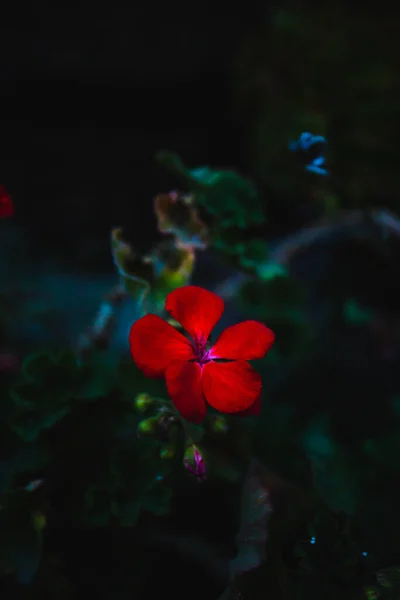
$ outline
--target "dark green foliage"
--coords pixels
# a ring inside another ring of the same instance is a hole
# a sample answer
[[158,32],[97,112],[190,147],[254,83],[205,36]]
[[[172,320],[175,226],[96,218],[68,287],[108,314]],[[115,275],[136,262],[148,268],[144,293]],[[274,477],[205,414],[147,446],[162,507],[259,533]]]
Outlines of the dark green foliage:
[[395,208],[398,204],[398,160],[395,149],[396,141],[390,124],[398,121],[399,113],[399,91],[396,85],[396,57],[399,51],[399,38],[393,33],[399,29],[398,17],[391,18],[387,11],[371,14],[367,11],[351,11],[345,3],[299,5],[294,2],[272,6],[268,17],[256,32],[245,38],[236,64],[237,99],[243,109],[241,116],[246,120],[250,160],[256,179],[287,197],[288,205],[298,205],[310,191],[325,186],[321,178],[299,169],[294,156],[289,156],[288,143],[305,131],[325,136],[328,140],[328,167],[342,194],[338,205],[362,206],[383,205]]
[[191,192],[195,194],[197,203],[210,215],[218,220],[219,227],[224,230],[232,227],[243,228],[261,224],[266,220],[263,208],[263,202],[254,184],[249,180],[232,170],[223,169],[219,170],[208,167],[200,167],[189,170],[178,155],[169,151],[163,151],[156,154],[156,160],[178,177],[181,181]]
[[265,279],[250,281],[241,287],[239,299],[243,307],[253,315],[253,317],[266,323],[276,333],[276,344],[271,354],[267,355],[267,360],[272,360],[277,352],[285,357],[307,353],[306,347],[313,339],[311,322],[307,315],[307,298],[305,288],[293,278],[283,272],[272,272],[264,275]]
[[241,229],[254,225],[262,224],[265,219],[259,194],[254,184],[234,171],[224,170],[214,170],[208,167],[200,167],[189,171],[192,178],[197,201],[209,214],[218,219],[221,228],[226,229],[233,227],[237,227]]
[[239,229],[231,229],[221,230],[214,235],[213,240],[213,247],[224,255],[224,257],[234,265],[245,271],[252,273],[257,272],[260,267],[265,263],[268,257],[268,250],[266,242],[259,238],[248,239]]
[[114,383],[115,376],[110,368],[109,363],[94,362],[92,357],[91,364],[79,365],[73,351],[62,351],[58,353],[39,352],[28,356],[23,362],[21,372],[21,381],[15,384],[10,391],[10,395],[15,407],[15,414],[12,424],[14,431],[20,436],[28,441],[36,439],[42,430],[50,428],[68,414],[72,399],[91,400],[107,394]]
[[[303,447],[311,465],[314,483],[317,492],[325,501],[331,509],[350,515],[354,514],[356,505],[356,486],[353,473],[356,468],[351,456],[333,436],[329,431],[325,421],[322,419],[310,425],[303,435]],[[361,475],[359,471],[358,476],[361,480]]]
[[[254,419],[209,414],[199,427],[183,423],[170,403],[164,382],[143,377],[130,358],[109,351],[93,351],[80,361],[72,350],[38,351],[26,357],[18,375],[6,374],[0,383],[0,574],[29,586],[23,599],[34,597],[34,590],[51,589],[51,600],[78,597],[47,548],[46,531],[77,530],[78,534],[132,530],[132,540],[151,520],[174,529],[172,548],[180,547],[175,537],[176,522],[183,512],[182,527],[225,546],[220,555],[232,558],[235,532],[236,548],[222,600],[363,600],[399,600],[400,411],[399,394],[400,331],[398,249],[399,221],[395,215],[369,208],[379,204],[394,210],[398,204],[398,169],[389,166],[389,155],[398,142],[393,137],[400,104],[395,86],[398,38],[389,19],[382,17],[388,34],[377,40],[375,23],[339,7],[322,8],[271,10],[270,29],[245,42],[237,69],[242,86],[237,98],[247,106],[250,169],[258,184],[234,170],[206,166],[189,169],[175,152],[163,151],[156,156],[189,198],[183,220],[166,209],[156,216],[170,226],[158,231],[168,236],[165,248],[175,259],[190,254],[189,267],[178,277],[172,262],[163,263],[168,286],[161,286],[154,307],[160,314],[168,290],[189,280],[201,248],[208,247],[236,268],[229,298],[246,319],[260,320],[275,332],[276,342],[266,357],[254,365],[262,376],[262,411]],[[329,175],[325,180],[305,171],[303,158],[289,151],[288,143],[306,130],[327,137]],[[203,575],[202,565],[218,553],[206,550],[199,558],[201,543],[184,541],[177,574],[189,600]],[[138,260],[147,273],[152,264],[137,256],[115,229],[120,274],[126,271],[124,260]],[[158,574],[140,548],[128,558],[132,572],[146,566]],[[205,466],[206,482],[193,474],[195,446]],[[192,548],[197,568],[191,580],[184,565]],[[13,304],[0,319],[5,340],[11,339],[7,327]],[[206,234],[202,243],[187,250],[200,231]],[[268,246],[269,235],[278,231],[284,236]],[[221,523],[235,514],[236,520],[224,531]],[[191,457],[192,476],[181,463]],[[164,260],[160,245],[154,264]],[[133,288],[137,273],[127,271]],[[351,242],[342,242],[344,229]],[[99,340],[108,345],[108,333]]]
[[156,446],[147,440],[137,441],[133,436],[121,441],[112,449],[111,454],[98,472],[98,478],[94,481],[89,479],[86,483],[87,487],[84,496],[80,519],[85,525],[103,527],[108,525],[111,520],[116,520],[122,527],[131,527],[136,525],[140,516],[143,511],[148,511],[158,515],[168,514],[172,490],[164,484],[162,480],[168,471],[165,464],[158,464]]
[[156,154],[156,160],[175,175],[182,184],[195,197],[196,203],[204,212],[206,217],[210,224],[211,244],[214,249],[219,251],[236,266],[249,271],[256,271],[258,266],[267,259],[267,247],[264,239],[253,235],[250,228],[264,226],[266,219],[264,202],[253,182],[233,170],[222,169],[218,170],[209,167],[187,168],[180,157],[173,152],[163,151]]
[[0,568],[3,573],[9,571],[14,572],[20,584],[26,585],[31,582],[39,566],[42,553],[42,528],[36,525],[35,506],[36,499],[28,492],[18,491],[3,497],[3,505],[0,514],[0,533],[1,537],[0,552]]
[[314,586],[319,590],[325,593],[328,599],[333,599],[340,589],[345,590],[345,598],[358,598],[364,582],[368,581],[369,574],[375,563],[373,557],[364,549],[359,533],[354,530],[350,521],[343,515],[323,511],[318,514],[308,527],[308,537],[297,545],[294,552],[298,560],[299,571],[293,583],[299,588],[305,590]]
[[[10,386],[8,413],[10,417],[9,428],[3,423],[0,489],[0,529],[2,536],[0,570],[15,574],[20,583],[28,584],[35,575],[40,563],[42,548],[42,531],[46,524],[46,516],[39,517],[43,510],[47,513],[50,524],[57,527],[58,512],[75,526],[102,527],[115,523],[123,527],[134,527],[143,511],[161,515],[168,513],[172,492],[164,480],[172,468],[170,462],[163,462],[158,457],[159,441],[137,438],[138,415],[134,413],[134,398],[143,378],[132,363],[116,365],[101,353],[92,355],[86,362],[78,363],[72,351],[66,350],[58,353],[38,352],[24,359],[19,379]],[[25,486],[34,479],[38,479],[38,490],[30,492]]]

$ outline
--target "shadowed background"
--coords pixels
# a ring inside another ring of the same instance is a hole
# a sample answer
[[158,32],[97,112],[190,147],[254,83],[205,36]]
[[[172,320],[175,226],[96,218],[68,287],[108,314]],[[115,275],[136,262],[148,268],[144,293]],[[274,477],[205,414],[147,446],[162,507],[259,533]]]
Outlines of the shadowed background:
[[140,3],[136,5],[117,2],[110,6],[87,3],[78,7],[38,3],[28,15],[13,4],[2,17],[0,38],[1,118],[0,178],[14,196],[18,211],[17,221],[26,225],[26,235],[35,237],[35,245],[63,254],[61,246],[68,245],[68,258],[99,267],[108,256],[108,233],[111,225],[123,224],[141,245],[147,245],[154,232],[151,199],[159,191],[168,191],[168,180],[153,162],[154,153],[161,148],[170,148],[182,154],[189,163],[237,163],[240,144],[231,110],[231,61],[246,22],[252,22],[256,14],[249,6],[245,15],[239,7],[228,12],[218,5],[204,5],[194,12],[192,6],[175,3]]
[[[91,2],[80,4],[40,2],[27,8],[14,3],[2,8],[0,31],[0,179],[15,200],[16,216],[3,232],[0,271],[4,281],[31,288],[43,302],[65,316],[33,326],[29,317],[15,325],[16,339],[43,343],[55,338],[71,339],[90,323],[100,298],[116,280],[109,247],[110,227],[122,224],[138,250],[148,250],[157,237],[151,199],[159,192],[171,189],[171,179],[153,163],[155,151],[168,147],[183,155],[189,164],[237,165],[240,158],[240,138],[231,108],[231,60],[246,24],[253,22],[262,7],[247,6],[245,14],[242,6],[202,5],[168,2],[123,3],[119,0],[107,5]],[[175,582],[184,572],[186,580],[196,580],[198,573],[197,561],[183,559],[188,549],[173,551],[174,537],[146,542],[121,530],[103,529],[97,533],[76,531],[60,519],[49,534],[46,544],[66,558],[66,568],[82,599],[89,589],[101,600],[108,598],[156,597],[161,577],[165,589],[174,589],[175,598],[186,596],[185,586],[179,591]],[[199,599],[218,581],[218,566],[211,568],[207,545],[203,559],[209,574],[196,584]],[[192,535],[186,529],[193,516],[184,502],[174,508],[174,533],[183,517],[182,534]],[[229,517],[226,525],[219,520],[216,535],[206,534],[206,541],[224,544],[232,525]],[[213,508],[205,497],[203,504],[204,514],[195,519],[194,530],[208,528]],[[8,592],[14,596],[18,591],[10,579]],[[203,493],[196,488],[196,505]],[[159,549],[166,546],[169,558]],[[215,595],[223,584],[220,580]]]
[[[0,179],[14,199],[17,214],[1,231],[0,277],[10,286],[23,286],[39,296],[37,311],[43,310],[43,319],[33,323],[29,313],[10,327],[15,343],[33,349],[46,342],[71,341],[88,326],[103,294],[117,281],[109,244],[110,227],[122,225],[137,250],[146,252],[158,237],[151,198],[176,186],[176,181],[153,162],[155,151],[165,148],[179,153],[188,165],[232,166],[255,176],[262,188],[269,179],[268,216],[276,235],[289,233],[317,214],[316,203],[307,204],[289,176],[286,123],[298,107],[298,123],[313,123],[306,111],[325,114],[329,144],[335,145],[332,168],[342,179],[339,185],[333,176],[333,192],[343,192],[344,207],[357,186],[346,187],[354,169],[373,180],[372,199],[384,203],[397,193],[397,160],[392,148],[398,103],[392,79],[386,86],[383,66],[398,55],[383,44],[395,39],[393,30],[370,19],[369,28],[382,42],[372,44],[363,23],[360,27],[365,46],[360,44],[355,15],[339,15],[331,39],[318,15],[299,37],[304,53],[297,63],[297,47],[291,42],[304,25],[294,18],[287,34],[284,11],[259,3],[190,5],[147,3],[130,6],[119,1],[103,7],[91,2],[77,7],[39,3],[28,9],[15,3],[2,9],[0,32]],[[63,513],[53,516],[46,538],[46,546],[65,561],[66,572],[81,599],[93,590],[99,600],[156,597],[160,583],[178,598],[217,598],[224,586],[227,558],[233,555],[237,520],[233,499],[223,485],[210,488],[192,487],[192,495],[177,496],[168,517],[155,520],[144,517],[138,530],[124,530],[111,526],[97,531],[76,529]],[[315,389],[310,414],[325,403],[328,380],[332,406],[345,405],[350,394],[355,401],[351,418],[346,405],[340,412],[346,439],[352,440],[356,412],[370,393],[370,408],[385,386],[396,389],[396,362],[380,363],[383,373],[375,369],[376,340],[365,346],[372,359],[355,368],[351,362],[352,339],[344,330],[346,355],[337,341],[339,361],[347,357],[345,376],[324,370],[316,386],[312,374],[283,379],[296,403]],[[353,294],[380,309],[394,295],[386,285],[393,279],[369,255],[354,267],[346,246],[341,258],[338,278],[320,279],[326,271],[326,247],[322,242],[312,257],[300,258],[298,272],[329,298],[339,290],[337,305]],[[213,288],[231,271],[206,253],[198,255],[197,281]],[[257,33],[268,18],[279,31],[276,40],[266,35],[249,50],[237,51],[249,31]],[[381,53],[371,85],[353,91],[357,74],[375,68],[375,55]],[[133,318],[129,307],[115,340],[126,353],[126,332]],[[10,597],[16,600],[29,597],[8,579]],[[73,482],[66,481],[59,491],[59,507]],[[363,337],[356,331],[354,355],[359,358]],[[323,357],[330,364],[331,345],[325,344]],[[256,139],[250,157],[248,138]],[[361,138],[349,136],[353,125]],[[371,166],[385,167],[377,176]],[[317,303],[324,316],[324,298]],[[306,2],[298,11],[307,13]],[[258,102],[266,104],[258,114]]]

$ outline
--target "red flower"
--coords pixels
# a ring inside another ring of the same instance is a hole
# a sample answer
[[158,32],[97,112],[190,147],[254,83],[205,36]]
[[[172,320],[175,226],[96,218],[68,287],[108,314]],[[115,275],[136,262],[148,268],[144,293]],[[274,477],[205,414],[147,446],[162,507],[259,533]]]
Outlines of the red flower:
[[14,206],[10,196],[7,192],[2,184],[0,184],[0,218],[6,218],[10,217],[14,215]]
[[206,402],[220,412],[227,413],[258,414],[260,410],[261,377],[246,361],[263,357],[273,344],[275,336],[271,330],[258,321],[246,321],[227,328],[211,348],[207,341],[212,330],[224,312],[224,302],[218,295],[199,287],[187,286],[175,290],[167,296],[165,307],[175,321],[180,323],[193,339],[188,339],[163,319],[153,314],[149,314],[136,321],[131,328],[129,338],[132,357],[139,369],[148,377],[165,377],[168,392],[175,407],[185,419],[194,423],[200,423],[206,416]]

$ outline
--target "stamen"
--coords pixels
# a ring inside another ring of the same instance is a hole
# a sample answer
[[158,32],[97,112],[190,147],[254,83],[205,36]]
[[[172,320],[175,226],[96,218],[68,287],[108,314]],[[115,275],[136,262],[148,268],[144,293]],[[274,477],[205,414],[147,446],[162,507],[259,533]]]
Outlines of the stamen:
[[196,362],[200,365],[204,365],[212,360],[210,353],[210,347],[206,340],[195,340],[193,344],[193,348],[195,356],[195,359],[192,359],[192,362]]

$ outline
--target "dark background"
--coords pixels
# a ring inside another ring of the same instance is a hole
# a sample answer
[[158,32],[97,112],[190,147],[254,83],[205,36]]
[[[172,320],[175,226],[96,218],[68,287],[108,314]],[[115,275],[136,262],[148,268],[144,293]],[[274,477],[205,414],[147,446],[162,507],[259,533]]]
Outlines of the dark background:
[[264,6],[258,2],[249,3],[246,7],[208,3],[196,6],[174,2],[129,4],[118,1],[106,6],[87,2],[77,7],[64,4],[38,3],[28,10],[13,4],[13,14],[3,13],[0,25],[1,120],[0,125],[0,179],[12,194],[18,210],[17,222],[26,226],[26,236],[34,238],[36,250],[51,246],[54,253],[75,239],[74,248],[70,248],[69,260],[81,263],[91,243],[97,246],[90,268],[107,260],[108,246],[100,247],[95,242],[108,235],[111,225],[122,225],[128,229],[136,246],[147,245],[154,232],[151,198],[159,191],[168,191],[173,183],[153,161],[154,152],[163,148],[176,150],[189,164],[238,165],[240,161],[240,129],[232,105],[231,65],[237,47],[246,30],[264,13]]
[[[257,26],[274,6],[255,0],[244,3],[128,3],[117,0],[107,5],[87,1],[76,7],[64,1],[53,3],[36,2],[29,7],[15,2],[0,9],[0,181],[11,194],[17,210],[8,230],[1,230],[0,278],[6,265],[11,280],[27,284],[57,316],[36,326],[29,312],[15,327],[12,340],[24,348],[59,339],[73,340],[91,323],[100,298],[117,281],[108,243],[112,226],[122,226],[136,249],[146,251],[158,237],[152,204],[154,194],[172,189],[178,184],[153,162],[154,154],[161,149],[172,149],[189,165],[233,166],[246,173],[245,129],[234,104],[233,62],[242,38]],[[141,528],[126,531],[111,527],[93,531],[76,530],[62,511],[52,519],[46,538],[47,550],[59,557],[79,600],[94,592],[98,600],[151,599],[170,589],[175,599],[217,598],[223,589],[226,561],[233,553],[238,518],[234,513],[234,493],[228,498],[226,487],[211,489],[195,487],[192,496],[177,494],[169,517],[141,521]],[[353,69],[342,76],[346,60],[338,63],[339,78],[327,82],[328,97],[335,105],[340,94],[343,102],[334,112],[332,138],[343,136],[341,147],[353,154],[361,164],[376,164],[376,149],[369,150],[371,162],[364,162],[347,142],[349,124],[359,113],[358,99],[370,98],[364,93],[355,97],[351,88],[365,49],[348,29],[346,34],[355,50]],[[363,271],[348,259],[351,254],[345,247],[342,262],[349,262],[347,290],[381,310],[388,298],[398,306],[397,295],[386,281],[395,279],[366,256]],[[375,396],[375,388],[366,376],[362,394],[359,381],[368,370],[374,382],[378,377],[368,363],[364,370],[350,370],[357,399]],[[20,588],[11,576],[5,581],[9,587],[0,598],[29,599],[29,588]],[[377,121],[394,122],[386,114],[387,97],[396,98],[389,85],[384,102],[377,85]],[[133,315],[126,315],[115,341],[125,353],[127,333]],[[200,256],[210,287],[220,268]],[[288,73],[308,74],[308,59],[300,66],[289,56]],[[317,279],[322,270],[307,260],[303,271]],[[333,370],[337,388],[349,389],[346,373],[339,378]],[[386,383],[392,381],[391,363],[381,376]],[[353,425],[346,413],[346,437],[353,433]],[[321,396],[325,400],[325,371],[321,371]],[[66,481],[59,494],[67,498],[71,482]],[[308,377],[301,372],[300,383],[307,391]],[[282,229],[287,225],[288,214],[280,212]],[[49,593],[49,600],[71,598]],[[361,272],[358,294],[353,293],[359,281],[354,274]],[[386,37],[386,31],[377,24],[376,30]],[[333,278],[329,292],[338,286]],[[13,241],[13,226],[19,235]]]
[[[119,0],[105,6],[91,1],[74,7],[67,3],[36,3],[28,9],[15,3],[2,9],[0,28],[0,180],[12,195],[17,211],[14,221],[29,250],[33,280],[42,260],[52,257],[60,269],[76,274],[85,270],[113,273],[108,241],[111,226],[124,225],[137,249],[147,249],[157,237],[151,201],[157,192],[170,190],[175,184],[153,161],[154,152],[165,147],[179,153],[190,165],[241,165],[241,128],[232,105],[232,59],[246,29],[255,23],[265,8],[259,3],[247,3],[245,14],[242,4],[199,4],[171,2],[126,3]],[[47,543],[65,558],[67,575],[78,588],[79,598],[94,592],[98,598],[157,597],[161,581],[164,589],[172,589],[176,598],[187,597],[187,582],[196,583],[197,598],[212,593],[216,597],[225,584],[213,574],[208,548],[232,542],[232,515],[227,515],[227,523],[219,523],[212,536],[213,507],[199,491],[192,504],[196,513],[194,535],[208,528],[204,562],[211,574],[198,573],[198,558],[179,550],[163,552],[157,540],[152,548],[122,531],[78,532],[60,520],[59,529],[51,529]],[[194,517],[186,498],[175,506],[170,521],[174,531],[190,535],[185,529]],[[131,564],[142,554],[146,567]],[[49,270],[45,285],[48,290],[54,275]],[[19,593],[11,579],[9,594]],[[80,280],[69,287],[75,293]],[[16,253],[7,260],[17,261]]]
[[[257,0],[242,6],[206,3],[195,7],[178,2],[129,4],[118,1],[107,7],[90,2],[75,6],[39,2],[28,9],[18,3],[4,7],[0,21],[0,180],[12,196],[17,213],[2,234],[3,261],[0,260],[0,272],[7,285],[18,286],[23,281],[62,317],[50,327],[48,321],[37,330],[28,319],[17,324],[12,336],[20,341],[51,342],[59,335],[71,340],[92,320],[100,299],[115,282],[115,271],[110,251],[110,229],[122,225],[127,238],[139,253],[147,252],[160,237],[153,212],[153,199],[156,194],[174,189],[179,183],[154,162],[154,154],[161,149],[173,149],[190,166],[212,165],[241,168],[243,128],[234,105],[234,83],[233,68],[236,52],[243,38],[267,11],[267,6]],[[207,257],[200,256],[197,269],[209,271]],[[227,275],[214,269],[219,280]],[[126,330],[122,328],[122,339],[125,346]]]

